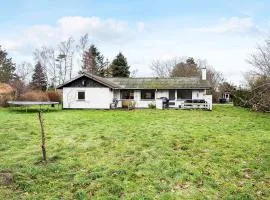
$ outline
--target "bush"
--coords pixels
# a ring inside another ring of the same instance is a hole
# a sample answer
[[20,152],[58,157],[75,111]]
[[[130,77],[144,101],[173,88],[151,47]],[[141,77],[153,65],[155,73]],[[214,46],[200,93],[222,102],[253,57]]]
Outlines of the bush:
[[267,77],[263,77],[263,76],[256,79],[252,82],[250,82],[250,89],[248,90],[238,90],[233,92],[233,105],[238,106],[250,108],[255,111],[266,112],[270,112],[270,79]]
[[232,94],[233,104],[234,106],[238,106],[242,107],[251,108],[252,106],[249,101],[249,100],[251,97],[251,91],[246,89],[243,89],[239,90],[235,90]]
[[6,94],[0,94],[0,106],[7,107],[8,106],[7,102],[14,99],[14,95],[10,93]]
[[62,98],[61,100],[61,93],[56,91],[49,91],[48,90],[47,95],[50,101],[59,102],[61,102]]
[[15,95],[15,92],[13,88],[9,85],[4,83],[0,83],[0,106],[8,106],[7,101],[13,100]]
[[34,91],[29,91],[23,94],[19,99],[19,100],[28,101],[49,101],[48,95],[45,92],[39,91],[32,90]]
[[153,103],[149,103],[148,106],[148,108],[153,109],[157,108],[155,107],[157,106]]
[[136,102],[132,100],[125,100],[123,101],[122,102],[122,108],[128,108],[126,109],[135,108]]

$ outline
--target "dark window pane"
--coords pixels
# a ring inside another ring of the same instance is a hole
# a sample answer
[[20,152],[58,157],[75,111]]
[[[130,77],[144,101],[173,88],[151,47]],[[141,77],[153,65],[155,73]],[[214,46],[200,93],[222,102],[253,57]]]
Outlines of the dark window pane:
[[192,99],[192,90],[182,89],[184,90],[177,90],[177,99]]
[[175,100],[175,90],[169,90],[169,100]]
[[78,100],[85,100],[85,92],[78,92]]
[[123,99],[134,99],[134,90],[121,90],[120,93],[120,98]]
[[155,90],[141,90],[141,99],[155,99]]

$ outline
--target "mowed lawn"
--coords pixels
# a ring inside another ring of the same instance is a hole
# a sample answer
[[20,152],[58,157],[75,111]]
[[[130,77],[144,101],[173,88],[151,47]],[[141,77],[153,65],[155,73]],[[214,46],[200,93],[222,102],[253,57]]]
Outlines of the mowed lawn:
[[36,112],[28,112],[10,111],[6,109],[0,109],[0,199],[147,199],[269,199],[270,177],[270,114],[254,113],[245,109],[228,106],[215,106],[213,111],[153,110],[118,111],[78,110],[66,110],[44,113],[47,138],[47,148],[49,161],[47,165],[41,163],[40,130]]

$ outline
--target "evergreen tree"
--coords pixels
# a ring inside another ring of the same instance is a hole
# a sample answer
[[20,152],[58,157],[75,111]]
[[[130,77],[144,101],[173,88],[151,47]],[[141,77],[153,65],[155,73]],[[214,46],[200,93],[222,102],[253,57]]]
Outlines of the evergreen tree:
[[15,67],[15,63],[12,62],[12,58],[7,58],[7,54],[8,55],[6,51],[1,49],[1,45],[0,48],[0,82],[8,83],[13,79],[15,75],[14,72],[16,68]]
[[34,73],[32,77],[32,80],[31,85],[33,89],[46,90],[47,86],[46,72],[45,74],[44,69],[40,63],[39,61],[35,66]]
[[83,72],[89,73],[101,76],[105,76],[105,74],[106,68],[108,64],[107,59],[106,61],[103,55],[102,55],[95,45],[91,45],[89,49],[85,51],[83,55],[83,59],[82,64],[83,62],[82,71]]
[[129,70],[130,66],[128,64],[127,60],[121,52],[120,52],[112,62],[110,66],[110,70],[112,77],[128,77],[130,76],[130,72]]

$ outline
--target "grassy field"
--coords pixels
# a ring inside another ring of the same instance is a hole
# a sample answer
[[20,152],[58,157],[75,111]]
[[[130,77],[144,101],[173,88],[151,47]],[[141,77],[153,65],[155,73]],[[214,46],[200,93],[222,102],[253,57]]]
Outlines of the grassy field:
[[212,112],[206,111],[153,110],[117,111],[76,110],[53,111],[44,113],[47,136],[47,146],[49,161],[46,165],[41,162],[40,137],[40,130],[36,112],[10,111],[6,109],[0,109],[0,199],[145,199],[269,199],[270,177],[270,114],[253,113],[241,108],[235,108],[231,106],[216,106]]

